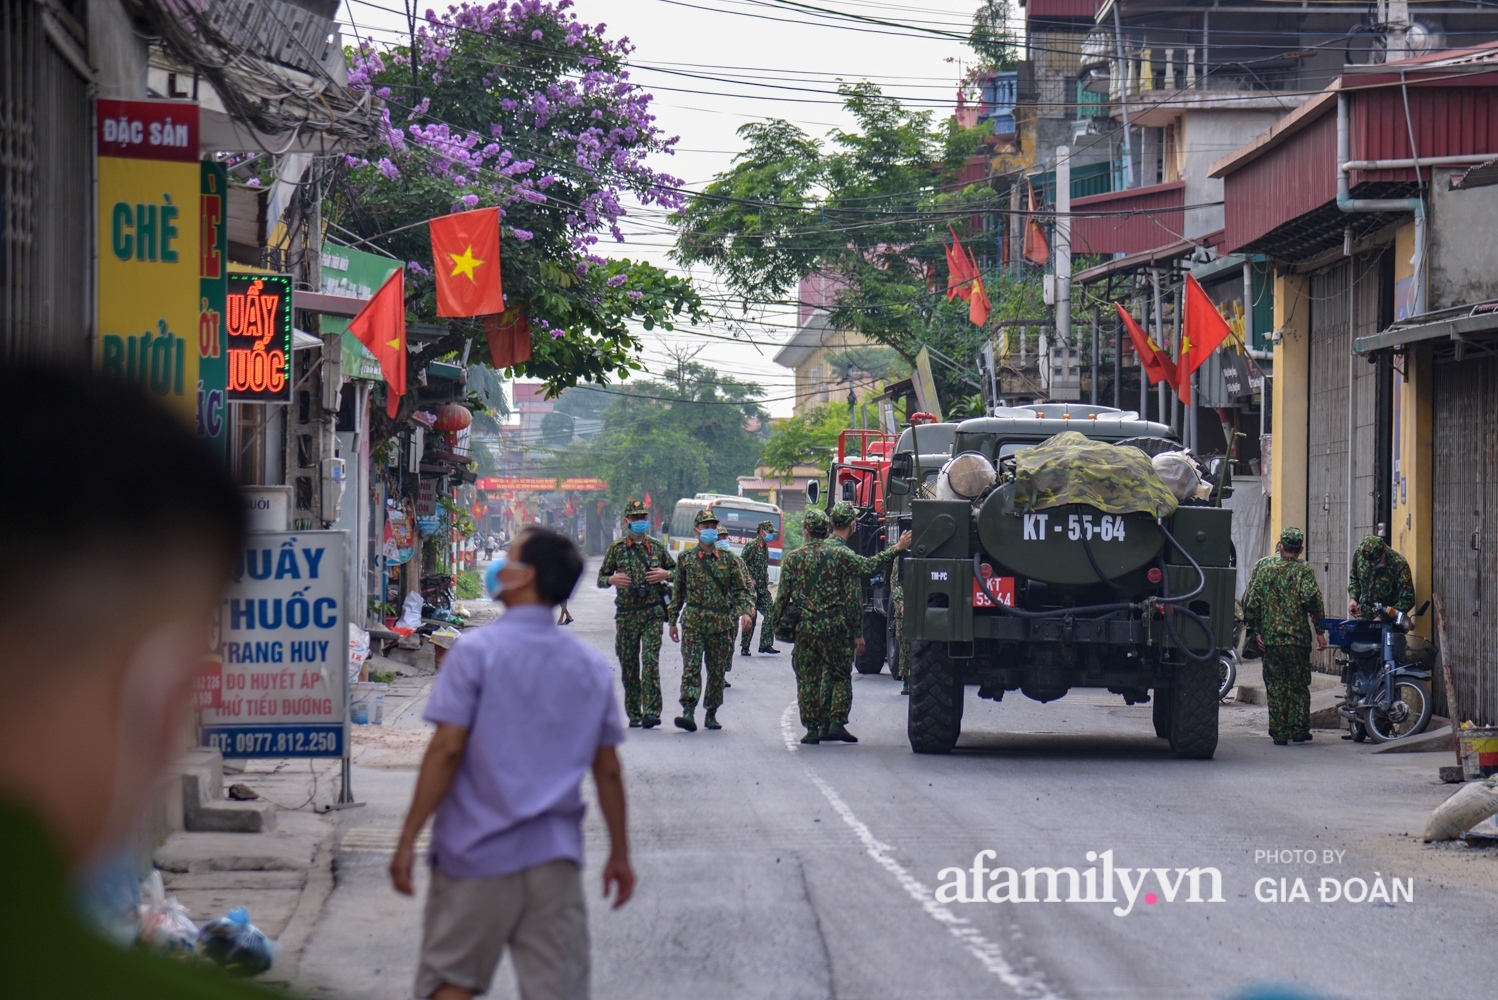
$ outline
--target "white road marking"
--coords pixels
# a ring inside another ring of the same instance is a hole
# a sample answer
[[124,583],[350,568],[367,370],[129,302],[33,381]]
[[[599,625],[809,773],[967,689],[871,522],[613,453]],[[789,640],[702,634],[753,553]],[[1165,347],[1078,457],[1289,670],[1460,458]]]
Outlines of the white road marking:
[[[803,771],[862,844],[867,854],[895,878],[905,892],[934,920],[943,926],[975,958],[992,974],[1021,996],[1042,1000],[1062,1000],[1062,995],[1054,991],[1041,976],[1021,973],[1006,959],[1000,945],[988,939],[965,918],[958,916],[947,906],[936,901],[932,890],[916,878],[893,856],[894,847],[878,840],[867,825],[860,820],[832,786],[814,773],[803,757],[801,761]],[[797,704],[791,703],[781,715],[781,731],[787,750],[799,754],[801,745],[796,734]]]

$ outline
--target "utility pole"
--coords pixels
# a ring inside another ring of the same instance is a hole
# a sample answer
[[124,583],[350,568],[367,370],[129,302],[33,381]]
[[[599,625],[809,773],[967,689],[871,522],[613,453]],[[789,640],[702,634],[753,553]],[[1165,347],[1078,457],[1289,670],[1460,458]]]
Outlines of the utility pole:
[[1055,277],[1055,314],[1058,339],[1062,346],[1071,347],[1071,307],[1070,294],[1071,272],[1071,241],[1070,150],[1066,145],[1056,148],[1056,162]]
[[1117,64],[1117,80],[1123,128],[1122,147],[1124,162],[1124,169],[1122,174],[1123,188],[1128,189],[1133,186],[1132,181],[1133,160],[1131,150],[1129,115],[1127,99],[1128,95],[1128,80],[1119,5],[1115,0],[1113,10]]

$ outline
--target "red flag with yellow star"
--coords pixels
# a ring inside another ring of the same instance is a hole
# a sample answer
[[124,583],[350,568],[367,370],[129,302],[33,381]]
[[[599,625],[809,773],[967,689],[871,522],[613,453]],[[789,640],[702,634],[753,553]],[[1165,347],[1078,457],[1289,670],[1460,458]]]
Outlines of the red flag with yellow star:
[[504,311],[500,264],[499,208],[493,207],[447,215],[429,220],[437,295],[437,316],[462,317],[496,314]]
[[387,398],[387,414],[393,419],[406,389],[406,367],[407,357],[403,284],[404,268],[398,267],[355,317],[349,322],[347,330],[369,349],[379,361],[382,374],[388,385]]

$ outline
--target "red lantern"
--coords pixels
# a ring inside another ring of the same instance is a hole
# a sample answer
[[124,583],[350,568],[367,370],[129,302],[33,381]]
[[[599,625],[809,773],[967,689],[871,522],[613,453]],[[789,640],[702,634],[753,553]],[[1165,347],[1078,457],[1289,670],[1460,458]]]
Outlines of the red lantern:
[[472,424],[472,413],[467,408],[455,403],[447,403],[437,408],[435,421],[433,425],[434,429],[444,434],[445,441],[451,446],[456,444],[458,433]]

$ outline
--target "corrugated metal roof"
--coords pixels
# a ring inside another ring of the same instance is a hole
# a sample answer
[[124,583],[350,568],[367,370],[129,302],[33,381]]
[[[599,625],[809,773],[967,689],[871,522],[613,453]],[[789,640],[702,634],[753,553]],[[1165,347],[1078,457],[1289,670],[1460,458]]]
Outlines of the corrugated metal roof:
[[1033,19],[1056,18],[1094,18],[1101,4],[1101,0],[1026,0],[1021,0],[1021,6],[1026,8],[1029,18]]
[[[1102,253],[1140,253],[1169,245],[1181,240],[1184,227],[1184,181],[1091,196],[1072,200],[1072,249],[1075,254]],[[1098,212],[1097,216],[1087,217],[1087,212]]]
[[[1225,248],[1231,252],[1247,246],[1282,255],[1297,245],[1307,250],[1334,237],[1340,214],[1330,209],[1337,190],[1336,103],[1340,87],[1349,102],[1351,160],[1386,160],[1498,153],[1498,73],[1486,71],[1460,76],[1413,76],[1406,70],[1407,87],[1401,86],[1397,72],[1341,80],[1248,144],[1214,164],[1209,176],[1224,177]],[[1394,188],[1416,182],[1414,168],[1353,172],[1349,179],[1354,197],[1398,197]],[[1294,239],[1271,246],[1262,239],[1281,228]],[[1366,216],[1341,222],[1358,230],[1378,222]],[[1484,58],[1498,59],[1498,46],[1483,46]],[[1422,74],[1430,73],[1431,63],[1420,63]]]

